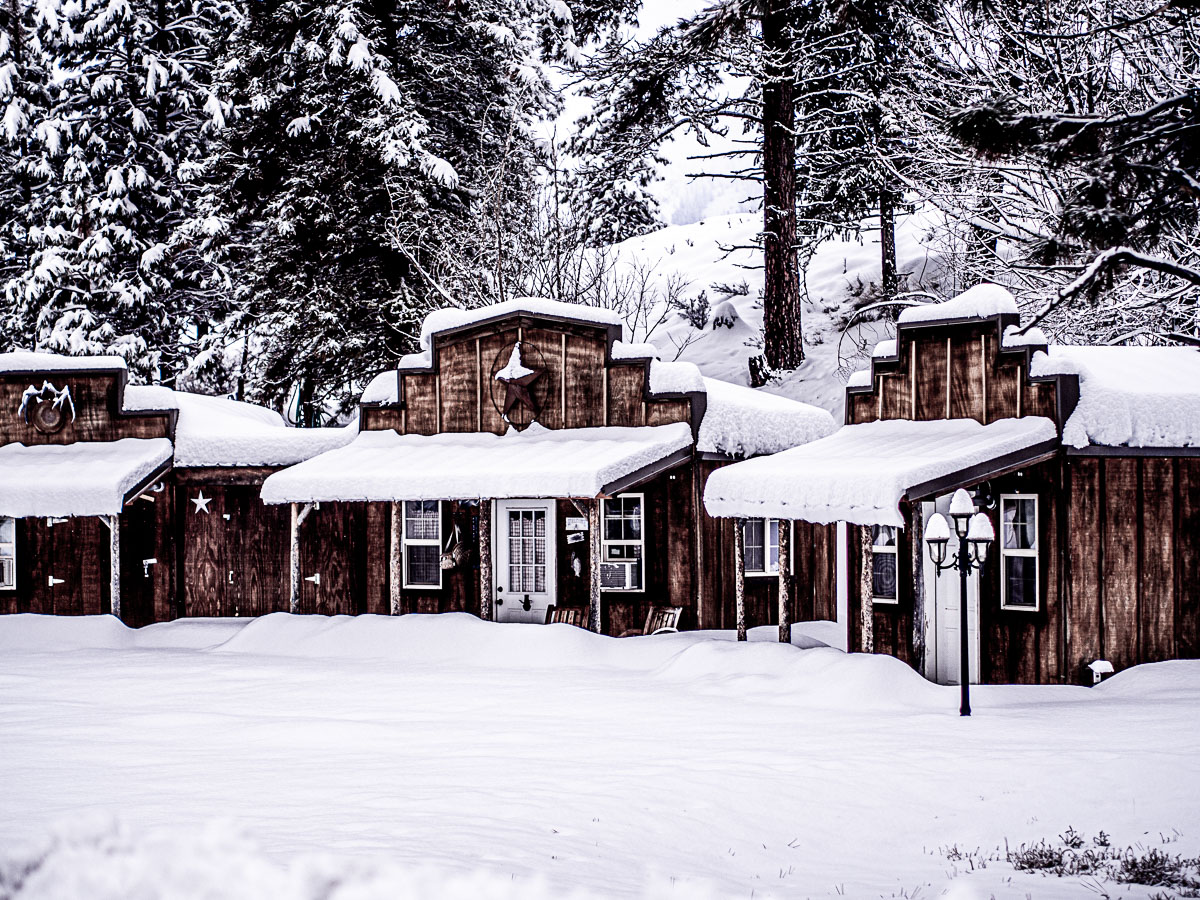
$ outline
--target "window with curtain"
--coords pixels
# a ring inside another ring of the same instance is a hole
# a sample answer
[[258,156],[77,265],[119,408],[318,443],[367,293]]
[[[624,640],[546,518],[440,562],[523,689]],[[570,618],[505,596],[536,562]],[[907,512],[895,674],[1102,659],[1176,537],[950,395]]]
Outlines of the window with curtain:
[[872,589],[873,601],[877,603],[898,603],[898,557],[897,552],[898,530],[895,526],[875,525],[872,529]]
[[16,586],[16,519],[9,517],[0,517],[0,590],[13,590]]
[[1010,609],[1035,610],[1039,608],[1039,572],[1038,505],[1036,495],[1002,495],[1000,512],[1001,578],[1002,608]]
[[440,500],[404,501],[403,541],[404,583],[405,588],[440,588],[442,584],[440,561],[441,555],[441,509]]
[[779,533],[780,519],[745,519],[743,529],[743,552],[744,568],[746,576],[769,575],[777,575],[779,571]]

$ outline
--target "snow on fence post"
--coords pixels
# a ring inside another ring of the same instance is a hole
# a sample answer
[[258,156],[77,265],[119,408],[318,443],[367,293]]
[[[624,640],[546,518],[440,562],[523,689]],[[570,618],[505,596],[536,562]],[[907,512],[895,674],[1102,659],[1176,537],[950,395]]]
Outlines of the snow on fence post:
[[401,613],[402,563],[402,506],[400,501],[392,501],[390,505],[390,534],[389,581],[390,615],[396,616]]
[[588,506],[590,547],[589,560],[589,616],[588,627],[592,632],[602,633],[601,586],[601,562],[602,556],[601,533],[601,500],[597,498],[590,501]]
[[872,526],[863,524],[860,529],[861,563],[860,581],[861,651],[867,653],[874,653],[873,630],[873,558]]
[[121,618],[120,551],[120,531],[119,514],[106,517],[110,532],[110,605],[112,615],[119,619]]
[[779,643],[791,643],[790,602],[788,576],[789,576],[791,551],[790,542],[790,522],[780,519],[778,527],[778,577],[779,591],[778,604],[779,626]]
[[492,501],[482,497],[479,502],[479,574],[480,596],[480,617],[486,621],[492,620],[492,600],[493,590],[492,579],[493,571],[491,531]]
[[747,641],[745,611],[745,572],[744,549],[744,532],[745,520],[737,517],[734,521],[735,585],[737,641]]
[[925,635],[926,637],[923,555],[923,538],[924,530],[922,501],[913,501],[911,505],[911,523],[909,532],[911,546],[913,586],[913,645],[916,668],[918,672],[925,674]]

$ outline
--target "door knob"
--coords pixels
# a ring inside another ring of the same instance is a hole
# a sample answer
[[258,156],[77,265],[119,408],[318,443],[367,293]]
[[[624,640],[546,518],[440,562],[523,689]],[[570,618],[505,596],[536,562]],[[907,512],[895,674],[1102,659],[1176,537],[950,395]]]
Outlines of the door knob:
[[504,601],[503,598],[498,598],[496,602],[498,606],[499,605],[503,605]]

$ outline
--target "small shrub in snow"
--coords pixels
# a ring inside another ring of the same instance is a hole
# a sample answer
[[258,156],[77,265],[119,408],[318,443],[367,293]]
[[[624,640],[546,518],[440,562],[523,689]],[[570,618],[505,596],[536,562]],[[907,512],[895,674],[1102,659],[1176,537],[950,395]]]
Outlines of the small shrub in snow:
[[703,329],[707,324],[710,311],[710,302],[706,291],[702,290],[697,294],[689,297],[681,295],[668,297],[669,306],[686,320],[694,329]]
[[719,327],[733,328],[734,324],[738,321],[739,316],[735,306],[731,301],[725,301],[718,305],[713,312],[712,327],[714,330]]
[[[941,849],[941,853],[950,862],[967,865],[972,870],[986,868],[989,862],[1006,861],[1018,871],[1062,878],[1089,878],[1101,882],[1168,888],[1172,892],[1152,895],[1151,900],[1200,897],[1200,857],[1190,858],[1155,847],[1129,846],[1123,849],[1114,848],[1108,835],[1102,831],[1090,840],[1073,828],[1068,828],[1055,842],[1044,839],[1010,848],[1006,845],[1003,856],[998,852],[986,854],[979,850],[964,850],[955,845]],[[1167,843],[1174,839],[1164,837],[1162,842]]]

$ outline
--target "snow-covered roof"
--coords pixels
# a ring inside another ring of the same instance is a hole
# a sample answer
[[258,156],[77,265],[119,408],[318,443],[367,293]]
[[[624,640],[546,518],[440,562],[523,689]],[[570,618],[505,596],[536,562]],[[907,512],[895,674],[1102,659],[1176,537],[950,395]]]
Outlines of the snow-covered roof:
[[172,455],[171,442],[165,438],[143,439],[127,438],[112,442],[80,442],[64,445],[27,445],[15,443],[0,447],[0,515],[18,517],[62,517],[120,514],[126,494],[170,460]]
[[397,370],[392,369],[383,371],[374,377],[364,390],[360,398],[360,403],[394,403],[398,401],[399,380]]
[[910,307],[902,311],[898,320],[900,324],[926,323],[975,318],[987,318],[1001,314],[1020,315],[1014,296],[1005,288],[995,284],[985,283],[975,286],[947,301]]
[[846,388],[859,388],[870,387],[872,384],[872,374],[871,369],[867,369],[857,370],[851,373],[846,382]]
[[826,410],[801,402],[711,378],[702,378],[707,397],[707,407],[698,433],[697,450],[744,457],[773,453],[804,444],[831,434],[837,427],[832,415]]
[[175,466],[180,467],[225,466],[276,466],[291,465],[350,442],[357,432],[357,424],[336,428],[291,428],[276,411],[248,403],[223,398],[177,391],[161,386],[129,386],[125,390],[124,406],[126,410],[176,409],[178,413],[175,441]]
[[434,435],[399,435],[391,430],[362,432],[348,445],[268,476],[261,493],[266,503],[534,497],[595,497],[608,485],[691,446],[693,436],[686,422],[659,426],[590,428],[553,430],[534,424],[521,433],[514,430],[500,436],[488,433],[445,433]]
[[650,368],[648,389],[651,394],[667,394],[701,392],[706,390],[705,380],[695,364],[688,362],[666,362],[656,359],[651,362]]
[[522,313],[562,318],[603,326],[622,325],[622,320],[617,313],[607,309],[541,298],[519,298],[473,309],[463,309],[451,307],[433,311],[426,316],[421,329],[420,342],[422,349],[431,349],[433,334],[504,316]]
[[653,344],[645,343],[630,343],[616,339],[611,346],[611,358],[615,360],[627,360],[656,359],[660,357],[660,351]]
[[923,421],[891,420],[845,426],[830,436],[784,452],[736,463],[713,472],[707,482],[704,500],[709,515],[728,517],[770,517],[824,523],[843,521],[859,524],[904,525],[898,504],[912,489],[937,479],[949,477],[977,465],[1036,448],[1057,438],[1053,421],[1040,417],[1001,420],[983,425],[972,419]]
[[1079,375],[1079,402],[1063,429],[1063,443],[1077,448],[1092,445],[1143,448],[1200,447],[1200,350],[1187,347],[1158,347],[1050,346],[1047,352],[1035,352],[1030,368],[1031,376],[1070,374]]
[[0,354],[0,373],[30,373],[60,371],[102,370],[125,371],[127,367],[123,358],[116,356],[70,356],[44,352],[15,351]]

